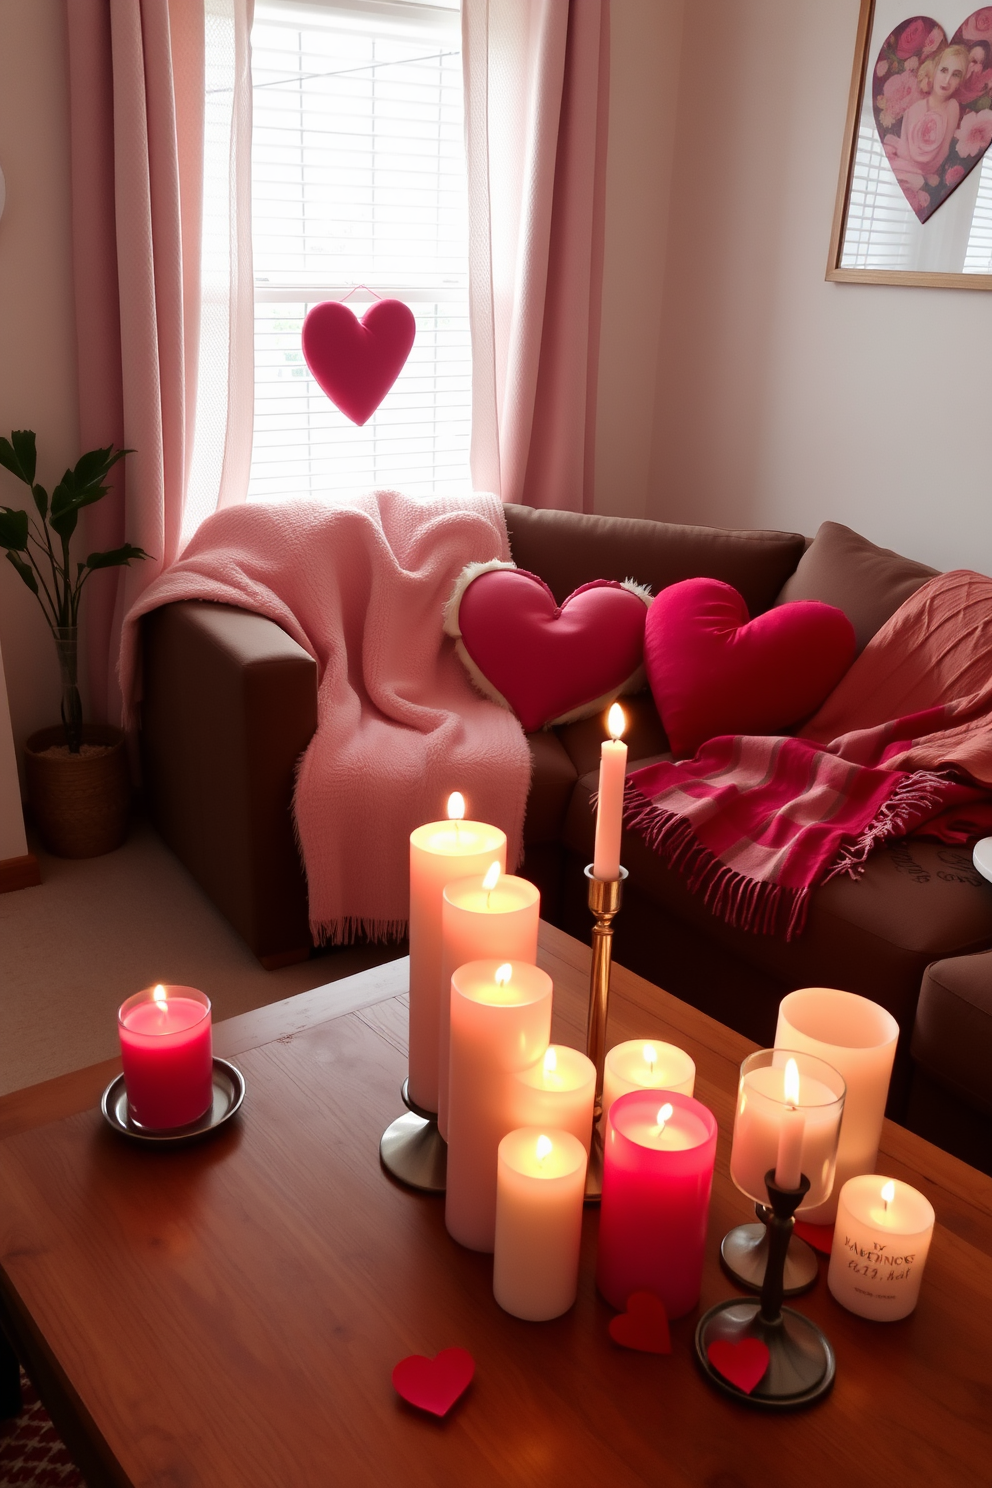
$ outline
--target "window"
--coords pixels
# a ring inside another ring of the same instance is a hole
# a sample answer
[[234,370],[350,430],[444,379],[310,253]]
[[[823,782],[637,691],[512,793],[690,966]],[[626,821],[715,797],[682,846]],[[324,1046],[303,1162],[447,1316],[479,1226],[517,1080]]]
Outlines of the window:
[[[258,1],[253,29],[253,241],[255,284],[255,423],[249,500],[299,495],[331,499],[374,486],[395,486],[414,496],[467,489],[471,375],[467,298],[467,231],[458,2],[422,5],[418,0]],[[417,335],[409,360],[382,407],[359,429],[334,408],[306,369],[300,345],[301,323],[311,304],[344,296],[360,316],[376,295],[402,298],[416,314]]]

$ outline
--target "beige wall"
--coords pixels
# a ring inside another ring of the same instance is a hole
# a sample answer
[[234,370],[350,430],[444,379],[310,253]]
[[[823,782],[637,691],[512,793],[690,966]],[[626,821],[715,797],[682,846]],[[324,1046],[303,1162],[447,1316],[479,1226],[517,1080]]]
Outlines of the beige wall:
[[845,522],[877,541],[939,566],[973,566],[992,573],[992,486],[988,430],[992,394],[985,351],[992,338],[992,296],[974,292],[828,284],[824,280],[859,6],[858,0],[710,0],[685,6],[678,130],[662,323],[649,509],[654,516],[729,525],[786,527],[811,533],[824,518]]
[[[0,433],[23,427],[36,429],[39,447],[39,479],[50,488],[78,454],[73,294],[71,282],[68,113],[64,0],[0,0],[0,161],[7,183],[6,207],[0,222]],[[0,629],[14,737],[18,745],[34,729],[59,720],[59,692],[54,647],[38,604],[5,560],[0,562]],[[0,503],[22,507],[28,489],[0,469]]]

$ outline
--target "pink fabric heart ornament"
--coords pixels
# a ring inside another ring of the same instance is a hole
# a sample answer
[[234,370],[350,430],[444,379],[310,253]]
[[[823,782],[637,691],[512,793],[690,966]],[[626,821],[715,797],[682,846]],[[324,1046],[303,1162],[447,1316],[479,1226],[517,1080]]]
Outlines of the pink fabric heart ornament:
[[330,400],[355,424],[363,426],[379,406],[399,375],[414,343],[416,328],[414,313],[400,300],[382,299],[372,304],[360,321],[349,307],[337,301],[326,301],[310,309],[302,328],[302,350],[310,371]]
[[558,607],[550,588],[538,576],[499,562],[469,565],[460,576],[445,611],[445,631],[455,638],[458,652],[478,689],[515,713],[527,732],[591,715],[620,695],[644,685],[642,666],[645,621],[651,594],[631,581],[596,580],[579,587]]
[[705,741],[723,735],[777,733],[810,716],[830,693],[853,662],[856,644],[853,626],[841,609],[815,601],[788,602],[750,620],[744,599],[732,586],[716,579],[694,578],[669,586],[656,597],[648,614],[645,632],[645,664],[651,689],[674,755],[691,757]]

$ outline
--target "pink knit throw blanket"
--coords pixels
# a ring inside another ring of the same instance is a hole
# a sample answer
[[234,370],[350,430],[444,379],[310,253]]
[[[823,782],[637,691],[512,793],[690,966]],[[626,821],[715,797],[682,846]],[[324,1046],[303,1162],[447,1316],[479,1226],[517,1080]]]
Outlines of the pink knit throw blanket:
[[706,742],[692,760],[652,764],[628,776],[624,818],[719,916],[738,928],[790,937],[803,929],[812,888],[842,872],[858,877],[873,846],[916,829],[946,841],[964,841],[992,827],[992,581],[984,576],[960,570],[934,578],[909,599],[876,635],[799,737],[722,736]]
[[477,694],[443,629],[443,608],[460,570],[468,563],[510,557],[501,504],[491,495],[421,501],[380,489],[335,507],[300,500],[223,509],[203,523],[177,562],[153,583],[125,618],[120,674],[125,698],[133,699],[139,616],[158,606],[190,598],[225,603],[266,615],[289,633],[318,663],[318,728],[298,767],[293,809],[308,882],[310,925],[316,942],[348,943],[359,932],[378,939],[404,933],[409,911],[409,834],[417,825],[443,817],[449,792],[464,794],[469,815],[502,827],[508,837],[508,866],[519,860],[531,757],[521,726],[509,712]]

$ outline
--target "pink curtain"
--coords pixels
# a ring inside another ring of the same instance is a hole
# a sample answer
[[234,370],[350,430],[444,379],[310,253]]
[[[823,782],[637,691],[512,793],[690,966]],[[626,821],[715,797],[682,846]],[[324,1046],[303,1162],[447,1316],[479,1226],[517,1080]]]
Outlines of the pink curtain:
[[608,110],[609,0],[462,0],[470,238],[470,310],[473,350],[473,410],[471,464],[474,486],[498,493],[504,501],[582,511],[592,509]]
[[[112,472],[113,492],[86,513],[88,551],[134,543],[153,555],[151,560],[97,574],[88,583],[84,612],[91,712],[96,719],[119,720],[122,711],[116,668],[122,618],[144,588],[179,555],[193,450],[200,327],[200,264],[203,182],[205,0],[71,0],[67,3],[72,157],[73,237],[81,448],[117,443],[135,451]],[[242,16],[239,35],[246,58],[252,0],[219,0]],[[206,10],[217,9],[218,0],[207,0]]]

